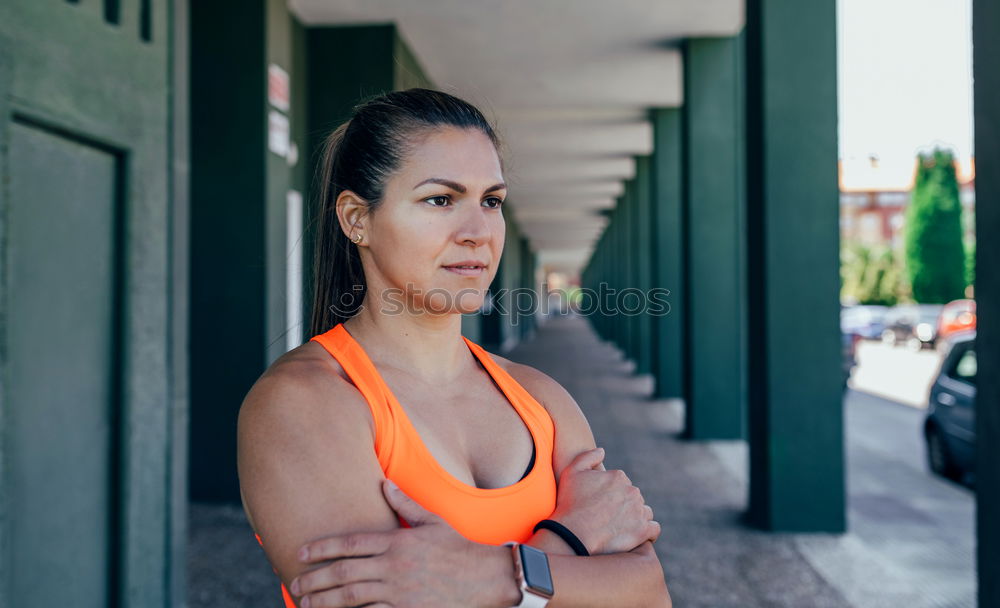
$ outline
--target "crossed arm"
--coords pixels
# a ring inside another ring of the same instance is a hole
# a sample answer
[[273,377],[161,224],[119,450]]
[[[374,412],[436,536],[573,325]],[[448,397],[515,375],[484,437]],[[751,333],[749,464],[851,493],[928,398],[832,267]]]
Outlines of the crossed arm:
[[[383,485],[384,475],[372,451],[373,435],[365,401],[344,379],[299,363],[274,366],[258,380],[244,401],[239,418],[239,473],[248,519],[262,540],[267,557],[300,606],[351,606],[365,603],[364,597],[401,598],[398,602],[380,600],[372,606],[512,606],[519,600],[509,548],[472,543],[404,495],[394,497]],[[547,552],[557,595],[548,603],[551,608],[576,608],[622,606],[671,607],[660,563],[649,539],[629,551],[608,542],[588,557],[578,557],[555,533],[541,529],[527,543]],[[592,432],[577,404],[557,382],[534,369],[519,365],[517,380],[549,410],[557,430],[553,465],[560,480],[576,457],[595,447]],[[584,538],[586,512],[558,508],[553,515]],[[399,527],[397,512],[413,526],[412,518],[425,518],[425,524],[406,529]],[[306,562],[299,558],[299,550],[308,544],[314,553]],[[336,587],[339,592],[312,593]],[[595,539],[601,530],[587,533]],[[354,603],[341,596],[349,592]]]

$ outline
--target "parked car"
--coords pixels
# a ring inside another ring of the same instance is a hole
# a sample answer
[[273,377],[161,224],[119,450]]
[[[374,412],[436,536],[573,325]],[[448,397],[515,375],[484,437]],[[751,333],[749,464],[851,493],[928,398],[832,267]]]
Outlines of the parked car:
[[975,330],[953,333],[944,346],[947,352],[942,361],[941,367],[929,393],[928,407],[923,430],[925,440],[928,466],[932,472],[952,480],[961,481],[966,475],[975,471],[975,408],[977,363],[975,345]]
[[882,333],[882,341],[889,345],[905,345],[912,350],[917,351],[926,346],[934,347],[937,336],[938,319],[943,308],[941,304],[921,304],[919,305],[902,305],[894,307],[887,312],[884,318],[885,328]]
[[975,300],[969,299],[959,299],[948,303],[944,307],[941,312],[938,323],[938,339],[944,338],[958,332],[965,331],[976,328],[976,304]]
[[841,308],[841,329],[843,333],[853,333],[865,339],[879,339],[885,326],[883,320],[885,315],[889,308],[881,305],[857,305]]
[[858,334],[842,332],[842,385],[844,390],[846,390],[848,381],[851,375],[853,369],[856,365],[856,346],[861,337]]

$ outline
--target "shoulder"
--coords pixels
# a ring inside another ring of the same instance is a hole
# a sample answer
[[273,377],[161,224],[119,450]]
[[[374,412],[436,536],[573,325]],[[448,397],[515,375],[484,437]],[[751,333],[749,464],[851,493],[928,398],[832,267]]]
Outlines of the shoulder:
[[250,388],[241,405],[239,415],[241,433],[249,427],[264,427],[259,430],[274,430],[275,423],[281,428],[290,427],[307,432],[329,429],[328,421],[336,420],[341,428],[352,423],[363,423],[370,427],[374,438],[374,424],[364,398],[335,359],[316,342],[307,342],[277,358]]
[[534,367],[515,362],[490,352],[491,357],[537,401],[545,408],[553,421],[556,431],[555,450],[553,456],[553,465],[557,478],[564,467],[582,452],[596,448],[595,439],[588,420],[577,402],[567,389],[549,375]]

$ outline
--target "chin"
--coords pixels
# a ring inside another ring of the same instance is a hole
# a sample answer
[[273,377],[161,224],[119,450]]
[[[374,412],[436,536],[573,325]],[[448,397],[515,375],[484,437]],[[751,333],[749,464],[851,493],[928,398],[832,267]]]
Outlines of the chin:
[[480,311],[484,303],[484,297],[482,291],[476,294],[468,293],[458,297],[455,302],[454,308],[458,313],[465,314],[474,314]]
[[421,308],[435,314],[474,314],[480,311],[485,301],[486,290],[481,288],[466,287],[461,289],[448,289],[441,287],[436,287],[425,294]]

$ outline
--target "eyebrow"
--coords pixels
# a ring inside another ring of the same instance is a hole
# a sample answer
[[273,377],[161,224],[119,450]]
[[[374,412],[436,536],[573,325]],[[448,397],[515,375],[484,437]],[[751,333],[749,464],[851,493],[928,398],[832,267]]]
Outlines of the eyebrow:
[[[415,185],[414,189],[428,183],[433,183],[443,185],[463,194],[467,191],[466,187],[456,182],[442,178],[429,178]],[[497,190],[506,189],[506,183],[501,182],[487,188],[484,193],[492,192]]]

